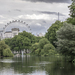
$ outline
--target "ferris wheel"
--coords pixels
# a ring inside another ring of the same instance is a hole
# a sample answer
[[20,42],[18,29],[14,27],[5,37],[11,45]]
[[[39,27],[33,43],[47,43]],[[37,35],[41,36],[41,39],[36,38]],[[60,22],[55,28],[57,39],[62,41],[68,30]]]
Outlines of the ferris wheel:
[[21,22],[21,25],[26,26],[31,32],[31,29],[29,25],[25,23],[27,22],[20,20],[13,20],[11,21],[4,26],[6,27],[3,27],[3,31],[5,31],[5,30],[9,25],[14,24],[15,24],[16,27],[16,24],[14,23],[20,23],[18,25],[18,27]]
[[9,22],[3,27],[3,36],[4,38],[4,34],[7,28],[10,26],[13,28],[13,27],[16,28],[20,28],[18,29],[22,28],[24,32],[25,31],[27,30],[25,29],[29,30],[26,32],[30,32],[31,34],[31,29],[29,25],[24,21],[20,20],[13,20]]

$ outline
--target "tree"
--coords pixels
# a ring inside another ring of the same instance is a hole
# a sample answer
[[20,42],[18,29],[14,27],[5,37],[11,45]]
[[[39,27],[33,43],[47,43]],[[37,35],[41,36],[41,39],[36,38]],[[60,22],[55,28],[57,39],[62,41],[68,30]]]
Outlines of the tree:
[[10,49],[8,48],[7,48],[3,50],[3,56],[6,57],[12,57],[13,55]]
[[32,44],[31,49],[31,54],[34,55],[36,54],[37,55],[39,54],[35,51],[39,48],[38,44],[39,46],[39,43],[34,43],[36,44]]
[[72,0],[72,4],[69,6],[68,7],[70,11],[70,14],[69,15],[73,18],[75,18],[75,1],[73,0]]
[[51,44],[46,44],[45,46],[44,44],[43,52],[45,53],[41,53],[45,56],[52,55],[56,54],[55,53],[55,47]]
[[[33,44],[36,42],[38,42],[37,38],[33,35],[32,34],[25,31],[24,31],[20,33],[14,37],[10,39],[6,39],[4,40],[6,44],[8,44],[13,52],[15,50],[16,51],[20,51],[21,54],[21,50],[22,50],[26,49],[25,51],[27,52],[27,48],[28,49],[30,49],[32,43]],[[40,38],[39,37],[39,39],[40,39]],[[10,42],[9,43],[9,41],[10,41]]]
[[23,45],[23,50],[24,48],[27,54],[27,49],[31,50],[30,49],[31,45],[31,40],[28,38],[24,38],[22,45]]
[[[37,56],[48,56],[48,55],[53,55],[55,53],[55,47],[46,38],[43,38],[40,40],[39,43],[36,43],[32,45],[32,47],[31,47],[31,53],[32,55],[37,55]],[[51,53],[51,52],[53,52]],[[53,54],[52,53],[53,53]]]
[[51,43],[45,38],[41,38],[43,39],[40,39],[39,43],[36,43],[31,46],[32,50],[31,48],[31,54],[41,56],[42,54],[41,53],[43,50],[44,45]]
[[70,17],[70,18],[67,19],[67,22],[73,24],[71,25],[75,25],[75,1],[73,0],[72,0],[72,4],[69,6],[68,7],[70,11],[70,15],[69,13]]
[[69,23],[73,25],[75,25],[75,18],[70,17],[70,18],[67,19],[67,23]]
[[45,38],[43,37],[37,36],[39,37],[35,36],[36,40],[34,40],[38,43],[42,38]]
[[37,40],[35,36],[30,33],[29,33],[25,31],[21,32],[23,33],[19,33],[18,37],[19,35],[24,37],[25,38],[26,37],[31,40],[31,43],[34,44]]
[[1,42],[1,37],[0,40]]
[[75,54],[75,26],[72,25],[67,23],[64,23],[63,27],[60,28],[56,33],[57,39],[58,41],[56,43],[58,52],[66,56],[70,57],[69,60],[70,61],[72,62],[74,58]]
[[3,56],[3,51],[4,49],[9,48],[5,43],[4,41],[0,41],[0,56]]
[[49,44],[50,42],[45,38],[44,38],[40,40],[39,43],[39,48],[42,49],[43,49],[43,48],[45,44]]
[[8,45],[6,45],[4,41],[0,41],[0,56],[13,56],[13,55]]
[[26,37],[20,36],[22,35],[18,35],[13,38],[12,39],[13,43],[12,41],[12,45],[11,48],[16,51],[20,51],[20,55],[21,54],[21,50],[24,50],[25,48],[27,54],[27,49],[30,49],[31,43],[30,39],[29,39]]
[[57,40],[56,35],[56,31],[63,26],[63,22],[57,21],[51,25],[47,31],[47,33],[45,35],[46,38],[56,47],[55,43],[53,42]]

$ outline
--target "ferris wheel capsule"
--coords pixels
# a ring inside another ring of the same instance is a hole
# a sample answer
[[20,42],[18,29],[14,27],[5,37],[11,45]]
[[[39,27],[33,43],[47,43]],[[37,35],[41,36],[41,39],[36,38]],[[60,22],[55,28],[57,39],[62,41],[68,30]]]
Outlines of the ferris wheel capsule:
[[17,22],[17,20],[14,21]]
[[8,23],[13,23],[11,21]]
[[28,26],[28,24],[25,25]]
[[15,20],[11,21],[14,22],[15,22]]
[[9,23],[6,24],[9,25]]
[[21,22],[21,21],[22,20],[18,21]]
[[11,21],[14,22],[14,21],[15,20]]
[[17,22],[17,20],[14,20],[14,22]]
[[19,22],[20,22],[20,20],[16,20]]
[[19,22],[19,20],[16,21]]
[[24,22],[23,22],[24,24],[26,23]]
[[6,24],[5,27],[7,26]]
[[23,21],[20,22],[23,23]]

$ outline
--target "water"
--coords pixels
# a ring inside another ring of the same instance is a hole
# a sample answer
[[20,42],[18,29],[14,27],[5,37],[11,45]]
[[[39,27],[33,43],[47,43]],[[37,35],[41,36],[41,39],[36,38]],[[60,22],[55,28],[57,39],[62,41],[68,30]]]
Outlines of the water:
[[23,56],[23,50],[22,52],[22,58]]
[[26,57],[21,58],[23,57],[19,57],[7,58],[1,58],[0,61],[0,75],[75,75],[75,64],[70,63],[66,62],[63,61],[62,58],[54,57],[38,57],[32,56],[34,57],[28,56],[24,56]]

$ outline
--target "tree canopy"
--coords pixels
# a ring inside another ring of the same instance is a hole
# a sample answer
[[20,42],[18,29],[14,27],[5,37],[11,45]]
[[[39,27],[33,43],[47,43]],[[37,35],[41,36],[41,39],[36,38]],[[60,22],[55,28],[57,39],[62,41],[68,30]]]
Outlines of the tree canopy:
[[73,61],[75,54],[75,26],[72,25],[67,23],[64,23],[63,27],[62,27],[56,32],[57,40],[59,41],[56,42],[57,46],[57,48],[58,52],[66,56],[69,56],[70,57],[70,61]]
[[33,55],[42,56],[55,55],[55,48],[46,38],[42,38],[39,42],[40,43],[36,43],[31,46],[31,54]]
[[13,56],[13,55],[8,45],[6,45],[4,41],[0,41],[0,56]]
[[56,47],[55,43],[53,42],[57,40],[56,35],[56,31],[63,26],[63,22],[57,21],[51,25],[47,31],[47,33],[45,35],[46,38]]
[[[21,54],[21,50],[24,50],[25,48],[25,52],[28,48],[30,50],[31,45],[37,42],[39,42],[39,39],[41,39],[41,37],[37,37],[33,35],[32,34],[25,31],[24,31],[20,33],[14,37],[10,39],[5,39],[5,43],[10,46],[11,50],[14,51],[20,51]],[[10,41],[10,42],[9,43],[9,41]]]
[[70,14],[69,15],[73,18],[75,18],[75,1],[73,0],[72,0],[72,4],[69,6],[68,7],[70,11]]
[[72,4],[69,6],[68,7],[70,11],[70,15],[69,13],[70,16],[67,20],[67,22],[73,24],[71,25],[75,25],[75,1],[73,0],[72,0]]

